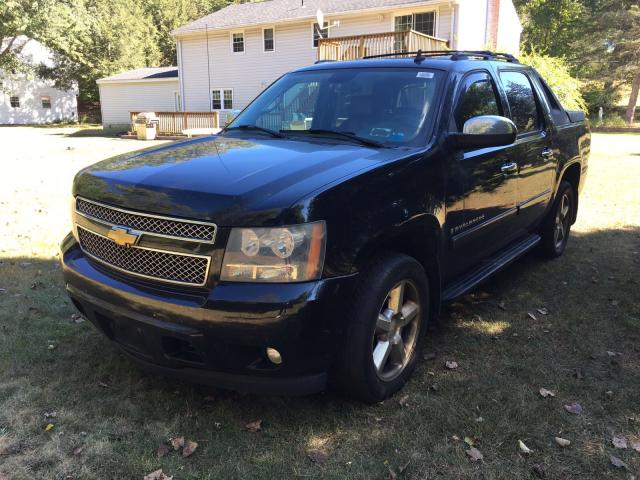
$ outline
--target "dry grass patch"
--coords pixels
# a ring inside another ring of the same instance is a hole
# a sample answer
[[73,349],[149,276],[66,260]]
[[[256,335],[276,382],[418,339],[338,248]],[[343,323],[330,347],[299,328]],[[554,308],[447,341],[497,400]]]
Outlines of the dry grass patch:
[[[529,255],[469,296],[445,308],[440,325],[431,328],[424,360],[403,392],[379,405],[363,406],[330,393],[303,398],[258,397],[205,389],[141,374],[86,322],[76,323],[71,317],[74,311],[63,290],[56,255],[57,243],[67,229],[69,184],[76,169],[104,157],[144,145],[118,139],[64,136],[71,130],[0,128],[0,139],[8,148],[9,176],[1,178],[0,199],[3,215],[0,233],[0,415],[0,478],[138,479],[159,468],[176,479],[271,478],[385,479],[481,478],[630,479],[640,471],[640,452],[613,447],[612,437],[623,434],[629,442],[640,438],[640,294],[640,136],[595,134],[587,186],[581,198],[580,215],[564,258],[548,263]],[[157,458],[157,446],[178,435],[197,441],[198,449],[189,459],[173,453]],[[466,453],[472,443],[485,459],[473,463]],[[576,402],[584,409],[582,415],[570,415],[563,406]],[[629,469],[617,469],[610,464],[610,454],[622,459]],[[249,433],[244,425],[261,418],[262,430]],[[555,436],[571,440],[569,447],[558,447]],[[519,439],[534,452],[525,455],[518,447]],[[541,386],[555,392],[555,397],[541,397]],[[444,367],[447,359],[459,363],[455,370]]]

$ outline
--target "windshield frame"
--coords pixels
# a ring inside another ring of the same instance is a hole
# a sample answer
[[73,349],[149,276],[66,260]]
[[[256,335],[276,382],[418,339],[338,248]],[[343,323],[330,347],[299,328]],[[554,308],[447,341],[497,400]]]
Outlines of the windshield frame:
[[[433,72],[436,84],[433,95],[433,102],[420,131],[411,141],[400,143],[381,140],[374,140],[388,148],[422,147],[430,143],[435,132],[436,121],[440,114],[443,92],[445,87],[447,74],[445,70],[428,66],[385,66],[341,67],[337,65],[332,68],[325,68],[297,70],[284,74],[276,79],[235,116],[231,122],[222,129],[219,135],[234,132],[245,134],[249,132],[232,128],[243,124],[247,121],[242,118],[243,114],[280,82],[291,75],[310,75],[322,73],[355,70],[360,71],[364,70],[371,71],[398,71],[402,70],[420,72]],[[275,132],[282,133],[289,139],[297,141],[314,138],[330,139],[340,141],[338,137],[326,137],[289,134],[286,130]]]

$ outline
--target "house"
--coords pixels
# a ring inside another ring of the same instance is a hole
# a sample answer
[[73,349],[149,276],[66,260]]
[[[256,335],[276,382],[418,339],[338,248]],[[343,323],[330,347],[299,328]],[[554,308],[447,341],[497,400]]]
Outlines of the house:
[[103,128],[116,129],[127,129],[130,123],[130,112],[160,111],[167,112],[180,111],[181,100],[179,91],[178,68],[173,66],[170,67],[143,68],[127,71],[97,80],[99,91]]
[[[172,31],[177,43],[180,99],[183,111],[218,111],[222,113],[243,108],[262,90],[287,71],[311,64],[320,59],[348,59],[374,53],[388,53],[400,51],[457,49],[474,50],[493,49],[517,54],[522,27],[511,0],[266,0],[261,2],[234,4]],[[318,9],[324,14],[322,29],[316,22]]]
[[55,88],[53,81],[40,78],[35,74],[36,67],[42,64],[51,67],[53,63],[53,56],[50,50],[40,43],[24,36],[20,36],[15,39],[13,49],[18,52],[19,59],[32,71],[28,73],[13,73],[0,71],[0,124],[41,124],[62,121],[74,121],[78,120],[77,107],[77,97],[78,91],[75,85],[70,90],[62,90]]

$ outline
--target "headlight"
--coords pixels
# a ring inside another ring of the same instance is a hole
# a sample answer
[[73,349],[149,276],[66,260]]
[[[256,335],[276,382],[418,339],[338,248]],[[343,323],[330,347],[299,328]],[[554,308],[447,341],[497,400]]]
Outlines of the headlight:
[[221,277],[221,281],[250,282],[299,282],[317,279],[321,276],[324,260],[326,233],[325,221],[285,227],[263,228],[235,228],[231,230],[224,257]]

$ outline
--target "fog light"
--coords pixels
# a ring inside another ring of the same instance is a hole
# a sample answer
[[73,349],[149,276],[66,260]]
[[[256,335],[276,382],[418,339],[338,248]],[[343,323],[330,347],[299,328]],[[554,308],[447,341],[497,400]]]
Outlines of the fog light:
[[270,347],[268,347],[267,349],[266,347],[266,352],[267,356],[272,363],[278,365],[282,364],[282,358],[280,352],[274,348]]

